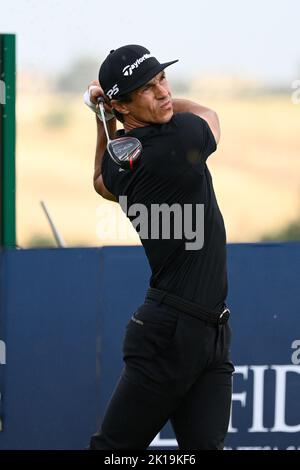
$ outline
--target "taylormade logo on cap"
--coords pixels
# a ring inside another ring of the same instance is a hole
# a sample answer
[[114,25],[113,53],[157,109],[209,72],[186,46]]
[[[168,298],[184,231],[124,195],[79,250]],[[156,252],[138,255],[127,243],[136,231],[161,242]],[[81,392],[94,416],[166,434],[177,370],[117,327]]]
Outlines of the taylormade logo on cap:
[[151,57],[154,57],[150,54],[144,54],[142,57],[138,58],[135,62],[130,65],[125,66],[122,71],[124,76],[128,76],[132,75],[133,71],[138,68],[140,64]]

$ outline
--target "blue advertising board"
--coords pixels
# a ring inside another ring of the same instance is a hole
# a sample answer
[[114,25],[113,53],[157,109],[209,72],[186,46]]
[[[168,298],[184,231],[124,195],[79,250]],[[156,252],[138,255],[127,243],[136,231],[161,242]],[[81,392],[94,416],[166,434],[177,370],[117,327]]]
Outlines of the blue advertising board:
[[[131,315],[143,301],[149,280],[150,272],[142,247],[104,247],[106,248],[26,250],[8,250],[0,253],[0,415],[2,426],[0,434],[0,449],[84,449],[88,444],[90,436],[99,426],[108,402],[122,368],[122,343],[126,325]],[[231,322],[233,331],[232,358],[236,369],[233,381],[232,411],[226,448],[300,449],[300,318],[299,314],[300,242],[265,244],[234,244],[228,246],[229,291],[228,302],[232,313]],[[167,449],[177,447],[172,428],[168,424],[153,441],[152,446]]]

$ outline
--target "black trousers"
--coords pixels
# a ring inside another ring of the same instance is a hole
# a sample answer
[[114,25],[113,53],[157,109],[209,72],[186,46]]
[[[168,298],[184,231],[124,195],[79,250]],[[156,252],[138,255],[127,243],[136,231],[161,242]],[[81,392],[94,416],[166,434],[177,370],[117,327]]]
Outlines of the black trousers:
[[231,335],[229,324],[214,324],[186,314],[177,309],[153,300],[147,300],[136,311],[127,325],[123,348],[123,355],[125,366],[107,409],[101,428],[91,439],[90,450],[105,449],[146,449],[165,424],[170,419],[180,450],[223,449],[229,421],[231,400],[233,366],[229,357],[229,350]]

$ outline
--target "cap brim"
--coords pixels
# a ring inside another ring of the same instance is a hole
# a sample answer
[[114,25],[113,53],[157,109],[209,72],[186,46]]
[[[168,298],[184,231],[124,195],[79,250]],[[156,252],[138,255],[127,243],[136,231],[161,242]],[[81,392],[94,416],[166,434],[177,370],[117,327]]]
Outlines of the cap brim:
[[159,64],[152,69],[147,71],[147,73],[141,77],[140,78],[135,84],[130,87],[127,88],[121,92],[119,97],[120,97],[125,94],[129,93],[139,88],[144,85],[159,73],[166,68],[171,65],[179,61],[179,59],[161,64]]

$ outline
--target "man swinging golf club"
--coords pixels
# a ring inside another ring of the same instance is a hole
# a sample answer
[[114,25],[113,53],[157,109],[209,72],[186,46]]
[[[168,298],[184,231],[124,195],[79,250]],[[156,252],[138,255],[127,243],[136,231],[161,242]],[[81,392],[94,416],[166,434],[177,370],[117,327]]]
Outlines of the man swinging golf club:
[[[127,326],[123,346],[124,369],[106,411],[100,430],[91,438],[90,449],[146,449],[165,424],[170,419],[180,450],[222,449],[227,431],[230,411],[232,374],[234,369],[229,356],[231,331],[228,323],[229,311],[225,303],[227,291],[226,252],[226,235],[222,216],[218,207],[206,160],[216,149],[220,136],[219,120],[215,112],[196,103],[182,99],[173,99],[165,73],[166,67],[178,61],[160,63],[144,46],[128,45],[111,51],[102,64],[99,73],[99,81],[92,81],[84,100],[97,114],[97,139],[94,180],[94,187],[102,197],[114,201],[126,200],[127,214],[133,223],[130,207],[137,204],[147,209],[147,220],[134,225],[139,233],[152,273],[145,301],[132,316]],[[187,232],[181,227],[188,222],[199,229],[197,216],[199,207],[204,207],[203,244],[187,247]],[[153,219],[153,206],[168,208],[169,220],[174,223],[166,235]],[[124,129],[116,132],[116,118],[123,123]],[[150,230],[145,237],[144,223]]]

